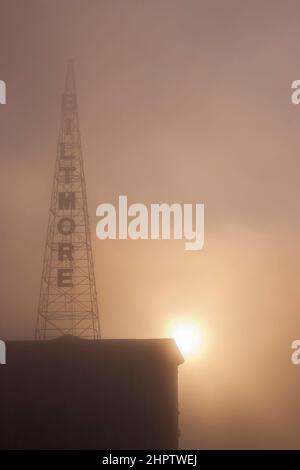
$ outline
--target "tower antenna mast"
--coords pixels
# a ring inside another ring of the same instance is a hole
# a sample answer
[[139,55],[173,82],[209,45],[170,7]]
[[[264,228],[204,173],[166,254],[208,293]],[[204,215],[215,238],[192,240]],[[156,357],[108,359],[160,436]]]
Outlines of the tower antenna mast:
[[100,339],[100,325],[91,241],[81,143],[78,118],[78,114],[73,61],[69,60],[67,66],[65,88],[62,98],[62,116],[58,142],[54,178],[52,190],[50,209],[41,283],[35,337],[39,339],[51,339],[67,334],[89,339]]

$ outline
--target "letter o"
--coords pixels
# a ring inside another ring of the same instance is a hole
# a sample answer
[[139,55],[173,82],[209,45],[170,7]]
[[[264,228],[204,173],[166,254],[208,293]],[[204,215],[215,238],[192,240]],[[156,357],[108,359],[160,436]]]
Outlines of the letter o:
[[[60,234],[65,235],[69,235],[74,232],[75,228],[75,223],[73,219],[68,217],[63,217],[65,218],[60,219],[57,225],[57,228]],[[69,223],[69,227],[67,226],[66,228],[64,225],[65,221]]]

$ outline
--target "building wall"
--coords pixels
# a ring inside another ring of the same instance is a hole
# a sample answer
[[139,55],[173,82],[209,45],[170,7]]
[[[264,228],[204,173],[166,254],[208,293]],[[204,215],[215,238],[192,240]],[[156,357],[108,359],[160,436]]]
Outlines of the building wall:
[[37,342],[12,342],[7,344],[7,364],[0,367],[0,406],[1,426],[4,431],[0,436],[0,448],[15,449],[178,449],[178,389],[177,381],[178,365],[182,362],[182,358],[172,340],[113,340],[87,341],[68,337],[53,341]]

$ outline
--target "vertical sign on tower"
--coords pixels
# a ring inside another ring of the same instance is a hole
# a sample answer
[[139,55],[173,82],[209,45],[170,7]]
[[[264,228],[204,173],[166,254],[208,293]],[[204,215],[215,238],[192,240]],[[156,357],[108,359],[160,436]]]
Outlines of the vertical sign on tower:
[[40,292],[36,330],[36,339],[50,339],[66,334],[70,334],[84,338],[96,339],[100,338],[100,331],[99,318],[90,233],[81,144],[78,119],[73,62],[68,61],[65,89],[62,99],[62,118],[58,144],[49,218],[46,244]]

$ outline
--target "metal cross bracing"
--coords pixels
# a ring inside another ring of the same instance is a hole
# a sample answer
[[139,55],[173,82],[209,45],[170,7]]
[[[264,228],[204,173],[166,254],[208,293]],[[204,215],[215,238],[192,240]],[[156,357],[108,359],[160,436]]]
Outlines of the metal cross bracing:
[[73,61],[68,62],[64,94],[62,98],[62,117],[59,136],[52,193],[41,284],[36,329],[36,339],[49,339],[68,334],[84,338],[95,339],[100,339],[100,326],[89,223],[86,191],[78,117]]

